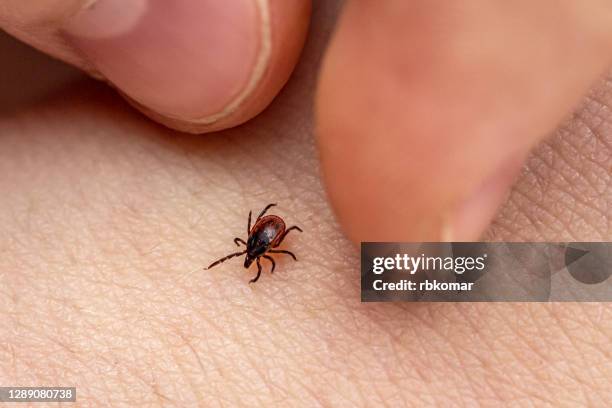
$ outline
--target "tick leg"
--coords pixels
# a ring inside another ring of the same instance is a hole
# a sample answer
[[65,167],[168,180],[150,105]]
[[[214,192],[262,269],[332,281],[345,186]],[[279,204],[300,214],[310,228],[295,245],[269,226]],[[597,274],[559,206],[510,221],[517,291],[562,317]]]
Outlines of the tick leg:
[[276,266],[274,259],[272,257],[265,255],[263,255],[263,259],[264,258],[270,261],[272,265],[272,268],[270,273],[273,273],[275,269],[275,264]]
[[236,237],[235,239],[234,237],[234,243],[238,246],[240,246],[240,242],[241,243],[246,246],[247,245],[245,241],[240,238]]
[[296,262],[297,260],[296,256],[292,252],[285,250],[269,250],[268,253],[278,253],[287,254],[291,256]]
[[257,218],[258,219],[260,219],[268,210],[270,208],[277,205],[276,203],[271,203],[273,204],[268,204],[262,211]]
[[234,253],[233,253],[222,258],[214,262],[206,268],[204,269],[206,270],[210,269],[215,266],[227,260],[236,256],[242,255],[246,253],[246,250],[238,252]]
[[278,247],[280,244],[285,238],[288,233],[293,230],[298,230],[299,232],[303,232],[301,228],[297,226],[292,226],[285,231],[278,241],[277,245],[274,247]]
[[260,258],[257,258],[256,264],[257,262],[258,271],[256,277],[250,280],[249,283],[255,283],[259,278],[261,274],[262,268],[260,262]]
[[250,233],[251,227],[251,221],[252,211],[249,211],[248,222],[247,233],[247,237]]

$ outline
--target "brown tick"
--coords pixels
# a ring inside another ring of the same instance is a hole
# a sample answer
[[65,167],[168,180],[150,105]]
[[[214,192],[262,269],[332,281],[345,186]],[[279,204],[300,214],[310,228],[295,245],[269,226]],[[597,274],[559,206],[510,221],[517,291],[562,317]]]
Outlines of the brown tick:
[[251,229],[251,220],[252,212],[249,211],[247,233],[247,242],[240,238],[235,238],[234,241],[237,246],[241,244],[245,245],[246,249],[242,251],[230,254],[214,262],[205,269],[207,270],[231,258],[245,254],[244,268],[249,268],[253,261],[256,261],[258,271],[256,276],[248,283],[254,283],[259,279],[262,269],[260,259],[264,258],[270,261],[272,265],[271,272],[273,274],[275,267],[275,262],[273,258],[266,254],[279,253],[290,255],[297,262],[296,256],[291,251],[276,249],[272,249],[279,246],[289,232],[293,230],[297,230],[303,232],[298,226],[293,226],[287,229],[283,219],[275,215],[270,215],[264,216],[267,211],[277,204],[268,204],[262,211],[257,218]]

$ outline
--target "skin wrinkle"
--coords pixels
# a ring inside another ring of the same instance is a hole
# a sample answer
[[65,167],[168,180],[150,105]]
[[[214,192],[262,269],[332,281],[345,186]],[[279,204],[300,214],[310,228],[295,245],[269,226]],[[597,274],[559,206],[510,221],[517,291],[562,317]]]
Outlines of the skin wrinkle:
[[[492,344],[494,340],[489,340],[488,341],[486,337],[482,337],[482,342],[487,348],[490,354],[495,358],[495,348]],[[479,330],[477,324],[475,324],[474,320],[469,318],[470,314],[466,314],[467,318],[466,321],[471,329],[477,334]],[[484,376],[484,385],[488,385],[487,391],[492,393],[495,397],[496,392],[489,382],[488,376]],[[473,353],[472,356],[478,360],[479,366],[483,368],[486,366],[486,362],[481,358],[480,359],[478,353]],[[473,382],[470,381],[469,383],[475,395],[479,394],[477,386],[482,386],[482,384],[477,385]],[[469,376],[470,372],[469,367],[464,367],[466,372],[465,374]],[[462,348],[460,344],[454,347],[461,347],[458,351],[459,355],[461,354]],[[499,400],[504,400],[498,396]],[[481,352],[483,350],[478,350]]]
[[[256,362],[255,356],[248,351],[255,350],[255,345],[247,342],[246,339],[250,339],[257,335],[254,330],[258,326],[264,322],[260,319],[257,320],[258,324],[253,327],[248,327],[247,330],[250,330],[250,333],[243,333],[249,335],[244,337],[240,336],[233,337],[238,339],[238,345],[241,349],[245,362],[248,366],[251,372],[255,372],[255,377],[258,381],[259,386],[256,386],[254,394],[250,394],[251,388],[244,386],[239,388],[239,393],[243,398],[246,397],[251,396],[261,403],[263,403],[259,396],[261,391],[272,391],[271,386],[265,382],[265,374],[263,371],[263,367],[260,367]],[[249,385],[253,385],[252,381]]]
[[[565,157],[564,150],[558,149],[559,151],[557,152],[558,156],[569,168],[575,172],[575,174],[580,174],[582,169],[578,166],[584,165],[584,163],[574,163],[569,157]],[[591,187],[595,193],[602,193],[598,191],[597,186],[593,184],[593,181],[586,177],[584,178],[587,183],[587,187]],[[570,186],[573,184],[573,180],[572,180],[562,174],[561,175],[564,181]],[[590,205],[581,196],[577,196],[576,199],[579,202],[585,205]],[[574,158],[577,153],[578,155],[578,150],[576,149],[569,142],[566,144],[573,148]],[[592,209],[599,212],[599,208],[593,206]],[[589,193],[586,191],[584,192],[578,192],[581,193]],[[584,159],[588,161],[588,157]],[[604,216],[606,215],[600,212]]]
[[[588,144],[595,145],[599,142],[605,146],[603,147],[611,148],[605,145],[605,139],[598,140],[594,140],[596,130],[602,126],[591,127],[585,120],[583,115],[578,114],[574,120],[575,132],[581,132],[582,128],[589,138],[583,142],[583,146],[576,146],[575,151],[579,156],[583,150],[584,146]],[[583,159],[601,170],[601,174],[604,175],[608,173],[604,163],[601,163],[591,156],[587,156]],[[595,179],[592,183],[593,188],[597,189],[606,187],[602,180]],[[567,141],[571,146],[572,139],[568,138]],[[566,134],[570,136],[571,132],[568,130]],[[596,150],[593,146],[590,150]],[[599,187],[595,182],[599,181]],[[584,174],[587,177],[591,174]],[[596,132],[600,134],[600,130]]]
[[[574,350],[580,350],[580,344],[578,344],[575,334],[569,332],[569,330],[559,317],[553,314],[553,318],[557,321],[559,329],[564,336],[570,344]],[[574,371],[571,378],[576,381],[584,385],[590,384],[591,382],[587,382],[580,379],[579,373]],[[571,366],[570,369],[574,369]]]
[[[213,364],[208,367],[216,367],[220,368],[222,365],[219,359],[217,359],[213,350],[209,350],[205,355],[212,360]],[[215,384],[215,382],[210,380],[209,376],[207,375],[206,381],[209,383]],[[204,373],[210,372],[210,369],[204,370],[199,374],[201,375]],[[205,351],[210,348],[204,341]],[[216,395],[223,395],[223,392],[217,391]],[[178,332],[181,333],[186,329],[180,328]],[[225,402],[231,403],[231,401],[225,398]],[[215,391],[219,389],[215,387]],[[201,365],[205,363],[201,363],[201,359],[200,361]],[[223,401],[224,397],[220,400]],[[199,392],[198,390],[198,394],[202,394]],[[196,372],[195,375],[198,375]],[[199,342],[199,344],[203,342]],[[180,335],[183,336],[183,334]]]
[[[294,333],[297,334],[290,341],[289,349],[296,350],[291,356],[299,357],[295,359],[295,367],[303,366],[303,363],[307,363],[310,367],[325,367],[332,371],[325,359],[317,355],[317,353],[311,353],[307,350],[299,353],[299,341],[300,337],[297,333],[311,333],[316,327],[295,327]],[[329,346],[325,337],[321,336],[308,336],[308,338],[313,338],[315,344],[318,343],[321,349],[329,350]],[[300,384],[313,398],[317,399],[317,392],[305,382],[301,380],[298,380]],[[317,321],[314,319],[306,319],[302,325],[302,326],[307,325],[309,326]],[[273,347],[273,350],[278,349],[277,347]],[[340,375],[344,376],[344,372]]]
[[[229,341],[236,344],[236,346],[240,347],[241,351],[235,351],[236,354],[243,354],[248,352],[247,347],[240,344],[240,340],[241,336],[235,329],[235,327],[233,323],[233,319],[230,318],[229,320],[219,319],[226,322],[223,326],[218,327],[219,332],[222,333],[228,329],[233,329],[228,331],[226,338]],[[226,345],[223,347],[225,348],[228,346]],[[218,319],[219,314],[216,318]],[[218,365],[221,366],[223,365]]]
[[[564,326],[560,326],[560,330],[565,334],[568,340],[573,346],[572,350],[580,350],[579,343],[574,339],[578,336],[585,330],[582,326],[578,326],[578,322],[574,322],[576,329],[574,333],[570,333],[568,329]],[[569,370],[573,371],[572,378],[580,383],[585,384],[593,384],[587,381],[582,380],[580,377],[581,372],[579,372],[575,371],[575,367],[569,366]],[[561,319],[557,316],[553,315],[554,318],[561,323]],[[581,317],[585,314],[582,313],[574,315]],[[581,373],[588,373],[589,370],[586,370]],[[594,361],[601,361],[599,358]],[[590,369],[594,365],[590,365],[589,368]],[[594,387],[596,392],[598,387]]]
[[[534,240],[541,241],[546,241],[547,234],[545,228],[550,229],[552,225],[556,224],[563,227],[564,223],[559,219],[560,217],[538,201],[531,200],[527,193],[515,188],[512,193],[511,201],[516,207],[517,213],[528,220],[528,224],[532,229],[525,235],[521,235],[519,240],[526,241]],[[572,235],[568,235],[562,228],[558,228],[555,232],[564,234],[560,236],[558,234],[556,240],[560,241],[565,240],[570,241],[574,240]],[[505,221],[503,215],[497,218],[491,230],[495,231],[498,222]],[[534,208],[543,213],[549,219],[543,220],[541,214],[534,213]],[[512,233],[514,232],[510,223],[506,230]],[[489,236],[485,235],[488,240]],[[534,232],[537,235],[533,236]]]
[[[459,364],[454,368],[459,372],[461,372],[464,376],[469,377],[482,368],[483,364],[478,357],[477,353],[472,353],[467,349],[463,347],[463,345],[451,342],[449,345],[449,349],[453,351],[456,360]],[[481,386],[486,385],[486,381],[479,381],[467,381],[466,386],[472,391],[467,395],[462,395],[464,403],[469,403],[469,400],[476,401],[481,400],[482,396],[478,398],[479,392],[481,393],[488,392],[488,390],[483,390]],[[476,359],[476,364],[469,364],[469,357]]]
[[[71,349],[51,335],[46,335],[41,341],[48,341],[59,348],[59,350],[55,350],[51,349],[49,354],[54,355],[60,353],[64,350],[67,351],[70,357],[76,357],[74,350]],[[58,368],[57,372],[50,372],[49,375],[50,378],[60,378],[63,376],[59,374],[68,370],[68,372],[74,372],[72,368],[68,367],[64,367],[60,371]],[[28,330],[32,333],[37,333],[37,330],[33,330],[31,327],[27,327],[24,323],[20,323],[20,325],[23,329]],[[88,366],[84,365],[82,361],[78,360],[80,366],[85,369],[86,372],[91,370]],[[54,367],[61,368],[63,365],[61,360],[56,360]],[[32,367],[34,373],[39,371]],[[49,344],[47,342],[47,348],[49,348]]]
[[[386,333],[386,336],[390,338],[390,343],[399,345],[403,344],[399,335],[395,334],[392,330],[388,330],[384,323],[385,319],[393,321],[395,314],[391,314],[389,318],[388,315],[383,313],[382,315],[377,315],[377,317],[369,320],[370,324],[375,324],[380,321],[380,330],[377,330],[377,333]],[[441,350],[446,350],[448,345],[445,340],[444,336],[439,333],[435,326],[429,326],[433,331],[444,344],[437,347]],[[416,332],[411,336],[405,336],[412,339],[414,337],[418,338],[420,334],[428,336],[430,344],[433,340],[426,331],[421,330],[421,333]],[[392,307],[394,305],[384,305],[378,309],[397,309]],[[448,366],[447,363],[453,363],[447,359],[442,365],[452,368],[452,366]],[[419,318],[419,315],[412,315],[411,318]],[[413,327],[413,324],[407,323],[407,327]],[[426,371],[432,367],[425,367],[422,368]],[[428,365],[431,364],[431,358],[428,358]],[[391,355],[397,356],[397,352]],[[376,341],[380,343],[380,339]],[[401,347],[402,351],[405,347]],[[424,371],[417,371],[420,373]],[[444,401],[440,400],[439,403]]]
[[[538,188],[521,190],[522,184],[518,182],[513,191],[508,203],[516,203],[522,216],[528,216],[530,208],[536,206],[545,213],[549,211],[549,202],[546,196],[546,189],[551,188],[557,192],[566,194],[564,198],[557,201],[557,208],[561,204],[563,211],[556,213],[549,213],[551,219],[561,219],[563,223],[559,225],[559,230],[554,233],[542,231],[538,239],[545,240],[557,239],[580,240],[580,236],[588,236],[593,240],[609,240],[611,231],[609,218],[605,212],[612,197],[610,185],[609,170],[612,166],[612,155],[609,148],[610,128],[603,125],[610,121],[600,117],[599,112],[608,111],[612,96],[609,78],[606,78],[589,94],[584,102],[571,119],[561,126],[554,137],[537,148],[528,161],[528,171],[533,172]],[[600,174],[606,178],[599,181],[603,190],[598,199],[592,198],[589,202],[581,197],[588,192],[577,190],[576,184],[582,187],[584,181],[595,190],[599,192],[596,182],[589,178]],[[507,219],[505,212],[512,213],[510,204],[506,204],[490,230],[484,237],[490,238],[496,235],[509,236],[498,226]],[[550,228],[551,224],[550,220],[537,221],[542,217],[538,216],[530,219],[529,229],[533,232],[533,228]],[[566,172],[560,164],[564,164],[580,176],[576,179],[566,179]],[[576,154],[577,146],[588,144],[596,144],[585,153]],[[588,152],[607,152],[601,155],[602,161],[593,161]],[[594,211],[599,212],[604,223],[591,216],[585,217],[580,211],[590,214]],[[581,202],[586,209],[582,210],[566,204],[575,200]],[[572,217],[576,211],[581,223],[572,227]],[[543,199],[531,199],[529,195],[539,193],[543,195]],[[546,160],[549,156],[563,161],[554,161]],[[514,232],[516,228],[509,225],[506,230]],[[587,128],[586,132],[578,129],[581,125]],[[549,188],[543,180],[550,180],[551,184]],[[524,199],[517,198],[516,194],[524,194]],[[545,172],[538,168],[538,164],[544,167]],[[509,223],[517,220],[508,219]],[[568,225],[573,228],[567,230]]]
[[[177,354],[176,348],[172,346],[169,340],[169,336],[164,336],[164,329],[168,327],[165,324],[159,331],[159,337],[165,345],[165,347],[169,350],[169,354],[181,377],[184,381],[177,382],[172,384],[175,393],[180,393],[178,384],[185,384],[187,389],[191,391],[192,395],[196,395],[198,402],[200,399],[200,394],[194,385],[188,370],[184,369],[189,362],[189,360],[184,361]],[[157,390],[157,381],[152,381],[152,382]],[[164,398],[169,400],[171,399],[163,394]],[[151,370],[151,373],[155,373],[155,370]]]
[[[327,367],[328,365],[325,359],[319,359],[316,352],[312,354],[309,350],[305,350],[300,353],[301,358],[307,357],[318,358],[314,361],[312,363],[307,366],[318,367]],[[298,339],[298,333],[305,333],[308,337],[308,333],[311,333],[313,329],[306,327],[301,329],[290,331],[296,333],[296,339]],[[304,382],[300,381],[300,384],[307,390],[310,395],[316,396],[316,392],[311,386]],[[321,348],[328,349],[325,347],[325,343],[321,343],[319,339],[317,348],[320,350]],[[290,346],[290,349],[296,350],[291,354],[297,353],[299,349],[294,346]],[[310,323],[312,319],[307,320],[301,319],[305,323]],[[299,343],[292,339],[290,343],[296,343],[299,347]],[[296,367],[304,366],[304,364],[298,365]],[[326,339],[321,339],[324,341]]]
[[[404,375],[393,375],[393,371],[391,367],[387,367],[385,364],[381,367],[386,371],[387,377],[391,383],[391,384],[395,384],[399,387],[401,383],[401,379],[408,379],[412,377],[423,382],[427,382],[423,369],[417,366],[416,370],[412,367],[406,366],[405,367],[400,365],[400,373]],[[398,344],[391,343],[391,347],[395,355],[400,356],[406,353],[407,349],[398,350]],[[417,336],[416,337],[417,341],[423,346],[423,339]],[[380,393],[380,399],[384,401],[384,396]],[[379,355],[378,358],[382,359],[384,356]],[[416,375],[415,376],[412,371],[416,371]]]
[[[583,198],[581,192],[576,192],[576,194],[572,194],[571,196],[576,202],[585,206],[594,211],[598,212],[601,216],[605,218],[606,214],[602,210],[595,206],[590,203]],[[563,160],[566,165],[579,174],[580,168],[573,167],[581,164],[573,164],[569,158],[565,157],[562,151],[558,153],[558,157]],[[560,173],[562,178],[566,183],[564,184],[571,187],[567,188],[571,191],[572,187],[573,181],[567,177]],[[585,181],[594,189],[592,190],[597,190],[596,187],[591,184],[592,182],[585,177]]]
[[[522,333],[517,333],[519,338],[526,347],[538,357],[540,357],[543,361],[550,360],[545,355],[538,351],[538,347],[531,342],[526,334]],[[525,350],[514,350],[512,354],[516,358],[524,358],[527,362],[531,362],[530,358],[525,356]],[[534,396],[541,400],[551,403],[553,403],[553,401],[549,399],[543,398],[537,394],[533,395],[528,389],[523,389],[523,396]],[[534,377],[538,377],[538,373],[537,369],[530,366],[530,364],[526,364],[526,367],[529,371]],[[515,381],[513,385],[517,390],[521,390],[524,387],[521,381]],[[547,387],[548,386],[547,382],[543,379],[544,386]],[[547,366],[551,367],[552,365]]]
[[[150,324],[152,331],[150,340],[157,340],[161,346],[166,346],[160,349],[166,351],[163,353],[155,353],[156,348],[152,348],[151,352],[146,354],[149,359],[143,361],[147,367],[160,367],[159,360],[163,363],[161,366],[163,371],[173,373],[178,373],[178,377],[174,379],[176,383],[183,384],[188,388],[188,384],[183,381],[186,377],[186,374],[182,368],[181,364],[165,340],[169,336],[164,336],[166,331],[159,331]],[[140,369],[130,370],[130,373],[156,394],[171,401],[172,398],[163,393],[171,390],[161,390],[162,384],[158,381],[157,370],[146,369]],[[168,385],[172,388],[175,382],[171,381]],[[154,364],[156,360],[158,364]]]

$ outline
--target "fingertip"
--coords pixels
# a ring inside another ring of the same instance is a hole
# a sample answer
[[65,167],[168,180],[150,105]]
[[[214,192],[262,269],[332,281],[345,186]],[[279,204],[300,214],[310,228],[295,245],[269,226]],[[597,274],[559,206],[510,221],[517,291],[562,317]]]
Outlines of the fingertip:
[[264,110],[286,83],[298,60],[308,30],[311,0],[239,0],[228,2],[213,0],[51,0],[44,2],[29,2],[7,0],[0,2],[0,28],[41,50],[80,68],[96,78],[106,81],[137,108],[154,120],[172,128],[193,133],[203,133],[235,126],[248,120]]
[[285,2],[277,0],[240,0],[232,2],[181,0],[170,2],[158,0],[142,0],[131,2],[119,0],[100,0],[80,13],[66,25],[64,31],[71,44],[111,83],[136,107],[155,120],[177,129],[197,133],[217,130],[237,125],[253,117],[266,107],[286,82],[297,61],[307,30],[310,8],[310,1]]

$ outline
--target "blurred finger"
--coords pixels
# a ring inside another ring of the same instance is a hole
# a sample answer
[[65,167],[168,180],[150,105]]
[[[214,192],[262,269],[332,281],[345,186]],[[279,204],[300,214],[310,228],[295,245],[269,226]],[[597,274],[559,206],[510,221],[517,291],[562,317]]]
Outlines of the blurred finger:
[[304,41],[309,20],[310,0],[240,0],[229,2],[214,0],[179,0],[170,2],[162,0],[53,0],[53,8],[42,2],[27,3],[11,0],[0,8],[0,24],[10,32],[30,43],[93,73],[111,83],[135,105],[151,117],[174,128],[195,132],[203,132],[234,126],[251,118],[267,106],[287,80],[295,64]]
[[348,2],[326,57],[317,95],[317,131],[324,176],[329,194],[342,225],[352,240],[476,240],[496,212],[530,148],[555,127],[610,63],[612,16],[609,2],[539,1],[475,1],[422,1]]

